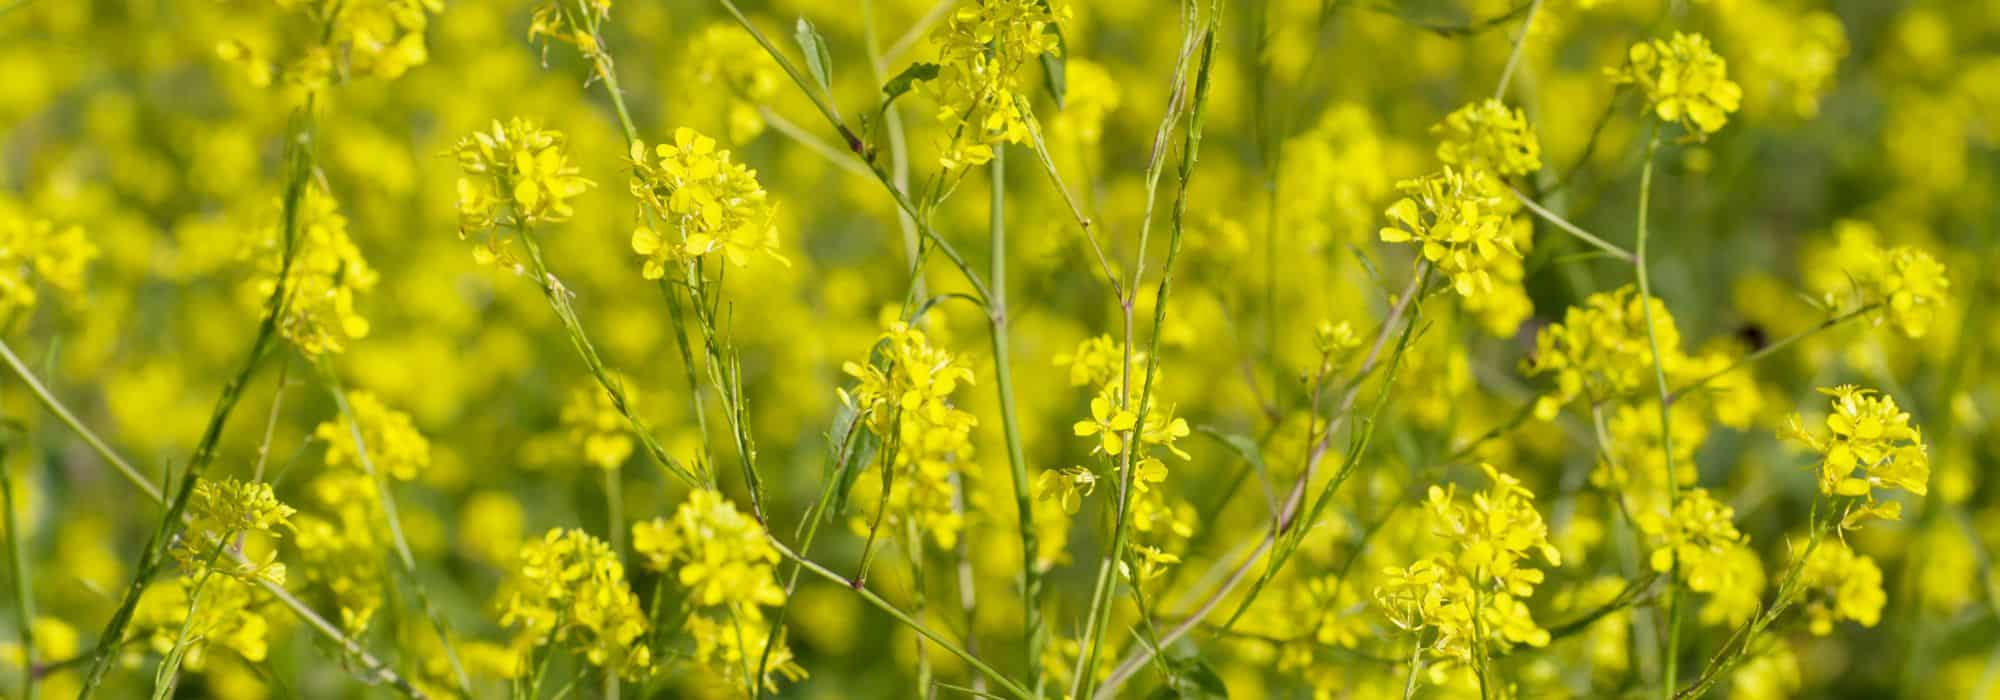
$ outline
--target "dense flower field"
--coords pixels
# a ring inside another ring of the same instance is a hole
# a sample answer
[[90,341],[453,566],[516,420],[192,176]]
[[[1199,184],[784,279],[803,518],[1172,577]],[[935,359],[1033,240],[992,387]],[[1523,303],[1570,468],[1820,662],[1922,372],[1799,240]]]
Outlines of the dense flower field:
[[0,697],[208,698],[1141,697],[1481,698],[2000,698],[2000,493],[1990,489],[1999,401],[2000,2],[1968,0],[0,0]]

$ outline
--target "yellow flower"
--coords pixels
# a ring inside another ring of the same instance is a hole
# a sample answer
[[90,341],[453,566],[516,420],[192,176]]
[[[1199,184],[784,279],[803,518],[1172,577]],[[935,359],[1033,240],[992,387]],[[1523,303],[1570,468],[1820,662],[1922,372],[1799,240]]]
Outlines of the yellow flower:
[[1074,514],[1080,509],[1082,499],[1093,493],[1098,480],[1096,473],[1082,466],[1074,466],[1059,470],[1047,470],[1042,473],[1037,482],[1037,499],[1059,502],[1065,513]]
[[1728,114],[1738,110],[1742,96],[1741,87],[1728,79],[1725,60],[1716,55],[1703,35],[1677,33],[1670,39],[1637,43],[1629,50],[1627,64],[1608,71],[1618,84],[1637,84],[1644,94],[1650,109],[1660,120],[1681,124],[1693,139],[1702,139],[1726,125]]
[[[566,138],[559,132],[541,129],[537,123],[516,117],[503,126],[496,120],[488,132],[477,132],[459,141],[454,150],[463,174],[458,183],[461,237],[500,225],[524,226],[566,221],[575,212],[568,201],[596,184],[580,175],[580,169],[569,162]],[[489,243],[489,250],[498,253],[498,243]]]
[[957,170],[990,162],[995,145],[1024,142],[1028,137],[1027,121],[1021,110],[1021,70],[1029,61],[1058,51],[1056,26],[1071,13],[1066,1],[993,0],[964,4],[932,36],[939,46],[937,78],[917,82],[916,89],[938,103],[937,118],[950,136],[939,161],[946,170]]
[[1686,361],[1680,347],[1680,335],[1668,310],[1657,298],[1641,301],[1631,284],[1616,291],[1591,294],[1582,305],[1566,309],[1562,322],[1544,327],[1537,333],[1535,349],[1523,365],[1529,375],[1555,374],[1556,390],[1537,401],[1535,415],[1545,420],[1553,419],[1562,406],[1581,397],[1595,403],[1626,396],[1652,382],[1653,359],[1645,322],[1648,304],[1664,367],[1672,377]]
[[505,585],[508,592],[500,621],[503,626],[519,628],[537,644],[552,638],[581,654],[589,663],[628,678],[642,678],[651,667],[651,653],[643,638],[649,624],[645,613],[626,581],[622,563],[606,543],[581,531],[558,528],[522,546],[517,567]]
[[1510,109],[1496,98],[1466,105],[1448,115],[1443,121],[1431,127],[1431,133],[1440,139],[1436,154],[1441,162],[1470,170],[1486,170],[1504,177],[1522,175],[1538,171],[1541,167],[1539,142],[1528,126],[1523,112],[1519,108]]
[[746,266],[750,253],[762,253],[785,264],[790,264],[777,250],[777,233],[773,219],[775,208],[757,179],[757,172],[731,160],[729,150],[717,150],[715,140],[683,126],[675,131],[673,145],[661,144],[654,149],[652,159],[643,143],[634,141],[629,156],[634,172],[629,189],[677,240],[669,240],[664,233],[640,226],[631,237],[632,251],[646,258],[641,272],[646,279],[662,279],[670,262],[680,264],[718,251],[735,267]]
[[1458,171],[1448,166],[1440,173],[1399,183],[1398,188],[1404,195],[1385,214],[1391,224],[1380,229],[1379,236],[1384,242],[1416,242],[1424,259],[1429,260],[1452,280],[1454,288],[1464,298],[1493,291],[1492,270],[1500,257],[1520,258],[1511,237],[1502,234],[1507,218],[1501,185],[1483,170]]
[[1802,415],[1794,414],[1781,434],[1822,455],[1817,478],[1822,495],[1862,498],[1862,502],[1852,506],[1842,521],[1843,528],[1857,526],[1864,518],[1875,517],[1892,520],[1900,518],[1900,502],[1876,503],[1876,489],[1900,489],[1919,496],[1926,495],[1930,466],[1927,450],[1919,429],[1910,424],[1911,416],[1900,409],[1893,398],[1848,384],[1818,391],[1833,397],[1831,413],[1825,418],[1826,434],[1808,430]]
[[32,309],[39,297],[37,286],[46,286],[68,297],[79,297],[83,292],[85,268],[99,256],[99,251],[78,226],[59,227],[52,221],[34,218],[17,207],[10,199],[0,198],[0,317],[12,318],[16,314]]
[[414,426],[410,415],[389,407],[370,392],[354,392],[348,398],[350,409],[356,420],[351,422],[344,416],[320,424],[313,435],[327,445],[325,463],[331,467],[350,465],[358,469],[363,466],[356,449],[353,425],[358,423],[360,436],[368,451],[368,456],[375,468],[399,480],[411,480],[430,465],[430,443]]
[[1127,409],[1115,407],[1112,400],[1104,396],[1098,396],[1091,399],[1091,419],[1076,422],[1072,428],[1078,437],[1101,436],[1093,452],[1100,451],[1116,456],[1122,454],[1126,446],[1124,434],[1132,431],[1137,422],[1137,415]]
[[[610,393],[594,382],[587,386],[580,386],[573,390],[560,415],[560,420],[571,442],[582,450],[585,462],[602,469],[611,470],[620,468],[635,450],[635,441],[629,429],[628,422]],[[627,382],[625,396],[627,402],[636,402],[636,394]]]
[[1812,634],[1823,636],[1831,633],[1834,623],[1843,620],[1852,620],[1868,628],[1879,623],[1881,610],[1887,600],[1882,585],[1882,572],[1872,558],[1855,553],[1842,541],[1830,537],[1810,553],[1799,575],[1802,586],[1807,590],[1810,600],[1806,608]]
[[201,479],[196,482],[186,511],[189,519],[186,531],[173,545],[172,553],[190,578],[209,571],[249,581],[262,580],[282,584],[286,578],[286,566],[276,561],[276,552],[272,551],[260,562],[253,558],[239,563],[229,558],[222,548],[235,544],[236,538],[253,534],[277,539],[293,527],[290,518],[297,511],[278,500],[269,483],[231,479],[220,481]]

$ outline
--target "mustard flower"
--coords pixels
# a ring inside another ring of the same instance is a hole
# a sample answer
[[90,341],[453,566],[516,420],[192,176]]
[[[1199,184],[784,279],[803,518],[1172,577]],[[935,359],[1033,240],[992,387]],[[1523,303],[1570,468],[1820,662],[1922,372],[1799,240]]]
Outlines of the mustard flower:
[[275,550],[263,561],[250,560],[238,563],[226,557],[222,548],[233,546],[236,538],[252,534],[276,539],[292,527],[291,516],[297,511],[277,499],[269,483],[231,479],[220,481],[201,479],[196,482],[186,511],[189,518],[187,530],[174,544],[171,552],[191,578],[210,571],[250,581],[260,580],[283,584],[286,579],[286,566],[276,561]]
[[1857,268],[1848,271],[1856,286],[1861,303],[1880,305],[1883,310],[1876,323],[1885,320],[1908,338],[1923,338],[1934,324],[1937,310],[1946,301],[1950,284],[1944,266],[1928,253],[1915,247],[1899,246],[1886,249],[1877,249]]
[[[560,420],[571,443],[581,449],[586,463],[602,469],[611,470],[620,468],[635,450],[635,443],[627,420],[609,391],[594,383],[573,389],[560,414]],[[636,394],[631,390],[628,383],[625,397],[628,402],[637,403]]]
[[285,38],[296,47],[293,54],[281,59],[255,48],[241,37],[222,40],[215,47],[216,56],[242,73],[252,86],[262,88],[274,85],[281,76],[285,84],[316,92],[329,86],[336,76],[366,76],[391,81],[430,60],[425,37],[432,18],[443,11],[443,0],[278,0],[274,4],[283,12],[300,14],[308,22],[285,22],[311,28]]
[[[183,577],[177,580],[152,583],[141,594],[128,631],[132,640],[139,641],[156,653],[165,655],[183,640],[182,629],[186,629],[183,668],[198,672],[206,669],[211,650],[226,650],[251,663],[261,663],[268,657],[270,625],[264,614],[270,596],[257,584],[232,577],[214,577],[198,583],[195,579]],[[192,604],[197,590],[199,594],[198,604]]]
[[1153,581],[1166,572],[1169,566],[1181,563],[1180,557],[1162,550],[1157,547],[1145,545],[1133,546],[1133,559],[1130,566],[1123,562],[1120,563],[1120,570],[1124,577],[1138,585],[1143,586]]
[[1534,133],[1528,126],[1523,112],[1518,108],[1511,109],[1497,99],[1489,99],[1463,106],[1429,129],[1440,140],[1436,152],[1438,159],[1448,165],[1455,165],[1467,170],[1485,170],[1507,177],[1529,174],[1541,170],[1540,145]]
[[1814,635],[1823,636],[1830,634],[1835,623],[1849,619],[1866,627],[1874,627],[1878,622],[1887,597],[1882,587],[1882,571],[1872,558],[1854,552],[1840,539],[1828,539],[1810,552],[1799,574],[1801,584],[1808,592],[1809,601],[1806,606],[1809,628]]
[[[633,546],[647,568],[672,575],[687,592],[689,604],[695,609],[685,626],[696,643],[696,660],[734,686],[743,684],[746,661],[763,658],[770,629],[761,608],[785,603],[785,591],[777,584],[774,568],[780,556],[763,527],[716,491],[698,488],[676,510],[671,519],[659,518],[633,525]],[[770,669],[794,681],[805,676],[780,634],[770,652]],[[758,680],[767,689],[776,690],[775,681],[768,675]]]
[[358,469],[362,467],[353,434],[356,423],[373,466],[398,480],[411,480],[430,465],[430,442],[414,427],[411,415],[389,407],[372,393],[357,391],[348,396],[349,408],[356,420],[350,421],[345,415],[317,425],[313,435],[327,445],[325,463],[330,467],[349,465]]
[[1724,127],[1730,114],[1739,108],[1743,90],[1728,78],[1726,61],[1714,52],[1706,38],[1699,34],[1677,33],[1669,40],[1654,40],[1636,44],[1629,50],[1625,66],[1607,71],[1618,84],[1636,84],[1643,92],[1650,110],[1661,120],[1680,124],[1692,138],[1700,140]]
[[568,44],[588,58],[594,58],[603,53],[594,29],[597,24],[608,18],[612,0],[585,0],[578,2],[567,0],[551,0],[536,7],[531,15],[528,38],[532,42],[540,43],[545,54],[550,41]]
[[1656,298],[1641,300],[1631,284],[1614,291],[1595,293],[1586,298],[1582,305],[1567,309],[1561,322],[1544,327],[1537,333],[1534,353],[1523,364],[1529,375],[1554,374],[1556,389],[1538,400],[1534,411],[1543,420],[1553,419],[1562,406],[1581,397],[1595,403],[1628,395],[1652,383],[1653,357],[1646,328],[1647,309],[1639,304],[1648,304],[1666,372],[1673,376],[1685,363],[1678,330],[1664,303]]
[[[567,141],[562,133],[543,129],[535,122],[516,117],[503,126],[496,119],[490,131],[477,132],[460,140],[454,150],[463,175],[457,181],[461,238],[499,226],[527,226],[565,221],[575,212],[568,201],[594,186],[569,159]],[[498,241],[489,241],[485,252],[478,255],[481,262],[490,262],[502,253]]]
[[[1068,377],[1072,386],[1102,386],[1118,380],[1124,372],[1124,344],[1113,340],[1107,333],[1082,340],[1074,351],[1057,354],[1053,360],[1056,367],[1068,367]],[[1132,361],[1135,367],[1143,367],[1147,359],[1147,353],[1134,350]]]
[[1502,234],[1506,219],[1502,209],[1505,203],[1498,183],[1482,170],[1459,171],[1447,166],[1443,172],[1399,183],[1398,189],[1405,195],[1385,212],[1390,224],[1380,229],[1379,236],[1384,242],[1416,242],[1422,255],[1450,278],[1457,293],[1466,298],[1493,290],[1491,271],[1497,258],[1520,256],[1511,238]]
[[1489,464],[1481,465],[1493,485],[1464,503],[1456,497],[1456,486],[1430,488],[1426,504],[1432,534],[1451,548],[1405,566],[1384,569],[1385,580],[1375,591],[1375,600],[1392,623],[1405,630],[1432,629],[1436,635],[1430,649],[1448,658],[1469,664],[1481,645],[1504,651],[1518,644],[1545,646],[1551,635],[1535,623],[1524,601],[1545,578],[1532,561],[1537,555],[1552,566],[1560,565],[1560,555],[1548,538],[1548,527],[1533,503],[1533,493]]
[[683,126],[674,132],[674,144],[658,144],[651,159],[643,142],[633,141],[629,157],[634,170],[629,189],[666,228],[664,232],[641,226],[631,236],[632,251],[646,258],[641,272],[646,279],[661,279],[670,263],[681,263],[720,251],[732,266],[746,266],[750,253],[763,253],[785,264],[790,264],[777,251],[777,233],[773,219],[775,208],[757,179],[757,172],[731,160],[729,150],[717,150],[715,140]]
[[[347,342],[367,337],[372,325],[356,309],[356,300],[374,288],[380,279],[349,236],[347,218],[340,213],[337,201],[316,183],[305,188],[297,213],[299,230],[294,244],[286,300],[280,300],[283,311],[278,320],[280,333],[308,356],[344,352]],[[284,264],[285,231],[282,216],[274,216],[270,224],[257,232],[243,255],[252,264],[252,273],[243,293],[246,300],[262,311],[276,287]]]
[[1899,489],[1919,496],[1926,495],[1930,469],[1929,457],[1920,430],[1911,424],[1911,415],[1901,410],[1892,397],[1847,384],[1828,389],[1819,389],[1820,393],[1833,397],[1830,412],[1823,421],[1828,432],[1820,433],[1808,429],[1803,416],[1794,413],[1780,436],[1798,442],[1821,456],[1817,471],[1820,490],[1823,495],[1860,498],[1862,502],[1850,508],[1843,520],[1843,527],[1853,527],[1869,516],[1893,520],[1900,518],[1900,502],[1876,503],[1877,489]]
[[732,22],[715,22],[697,32],[685,50],[689,59],[684,65],[684,76],[690,86],[700,86],[702,95],[722,95],[728,114],[728,135],[731,143],[744,144],[762,132],[766,125],[758,106],[773,99],[786,80],[778,65],[753,37]]
[[35,306],[39,298],[38,287],[47,287],[66,297],[80,296],[83,291],[85,269],[100,254],[98,249],[78,226],[58,226],[50,220],[34,218],[9,200],[0,199],[0,318],[10,318]]
[[[881,364],[845,363],[843,371],[859,381],[852,391],[841,390],[840,397],[880,440],[895,444],[893,469],[897,475],[890,481],[885,523],[900,523],[903,517],[914,518],[920,531],[930,534],[941,547],[954,547],[965,517],[955,505],[954,477],[971,478],[964,468],[974,456],[971,438],[978,419],[955,404],[952,396],[960,386],[972,384],[973,374],[953,353],[933,345],[922,331],[897,321],[878,341]],[[865,530],[874,520],[885,484],[879,469],[861,475],[854,486],[864,511],[853,520],[856,530]]]
[[323,510],[299,515],[295,520],[296,545],[302,564],[300,568],[309,593],[326,598],[340,614],[340,628],[354,635],[368,631],[376,614],[386,602],[384,583],[387,579],[383,554],[391,544],[382,524],[384,522],[375,481],[355,470],[331,471],[313,480],[309,489]]
[[649,621],[635,594],[629,589],[619,557],[606,543],[579,530],[557,528],[523,545],[516,568],[508,580],[500,624],[518,628],[538,645],[549,639],[579,652],[591,664],[628,678],[642,678],[652,666],[651,653],[644,639]]
[[1117,406],[1111,398],[1100,395],[1090,400],[1091,419],[1076,422],[1073,427],[1074,433],[1080,437],[1098,436],[1097,445],[1092,452],[1103,452],[1114,456],[1122,454],[1126,448],[1125,434],[1133,430],[1138,421],[1136,414],[1129,410]]
[[1706,489],[1693,489],[1681,494],[1670,514],[1658,509],[1636,517],[1638,528],[1654,541],[1649,563],[1654,572],[1670,572],[1677,563],[1680,568],[1679,580],[1691,590],[1714,596],[1701,612],[1702,621],[1739,623],[1756,611],[1764,581],[1762,567],[1755,553],[1748,546],[1748,538],[1735,528],[1733,508],[1715,499]]
[[1075,514],[1080,508],[1082,499],[1093,493],[1098,481],[1097,475],[1086,467],[1073,466],[1060,470],[1046,470],[1039,477],[1037,483],[1037,499],[1059,503],[1064,513]]
[[930,97],[938,106],[937,117],[949,135],[940,164],[949,172],[990,162],[995,146],[1028,140],[1027,118],[1021,112],[1021,68],[1037,57],[1059,51],[1055,27],[1071,13],[1066,2],[1037,0],[990,0],[962,5],[933,33],[932,40],[939,46],[937,78],[917,82],[915,90]]

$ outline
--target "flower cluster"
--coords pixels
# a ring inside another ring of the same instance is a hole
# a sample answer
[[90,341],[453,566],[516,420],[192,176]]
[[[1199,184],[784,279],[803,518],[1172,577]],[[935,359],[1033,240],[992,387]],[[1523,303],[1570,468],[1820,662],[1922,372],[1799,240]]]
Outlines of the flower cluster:
[[1071,13],[1063,0],[992,0],[959,7],[932,36],[939,48],[937,77],[918,82],[915,88],[938,104],[937,118],[950,134],[939,163],[948,171],[988,163],[996,145],[1023,142],[1029,137],[1020,74],[1028,62],[1060,50],[1055,27]]
[[766,125],[759,107],[773,98],[785,80],[779,66],[751,36],[733,23],[719,22],[704,27],[690,42],[686,52],[692,59],[685,64],[686,79],[710,93],[723,95],[728,114],[727,134],[732,143],[744,144],[762,133]]
[[1937,312],[1946,300],[1950,284],[1944,266],[1924,250],[1906,246],[1875,250],[1856,268],[1848,270],[1856,289],[1859,304],[1880,306],[1883,311],[1877,321],[1885,320],[1907,337],[1916,339],[1924,337],[1935,322]]
[[[580,175],[581,170],[569,161],[566,137],[559,132],[541,129],[537,123],[516,117],[504,125],[495,120],[490,131],[478,132],[460,140],[453,149],[463,174],[457,182],[461,237],[487,232],[497,226],[524,227],[567,220],[575,212],[568,201],[596,184]],[[498,239],[489,238],[484,249],[475,254],[482,263],[506,257]]]
[[[601,469],[611,470],[620,468],[635,450],[635,443],[628,422],[611,393],[595,383],[574,388],[562,408],[559,418],[571,443],[581,449],[586,462]],[[628,402],[636,402],[636,395],[628,387],[624,395]]]
[[1456,487],[1430,487],[1426,504],[1433,535],[1452,547],[1402,568],[1390,567],[1384,571],[1385,581],[1375,592],[1376,602],[1398,628],[1420,633],[1427,630],[1436,635],[1427,648],[1447,659],[1468,664],[1492,650],[1504,651],[1518,644],[1542,647],[1550,641],[1549,632],[1536,624],[1525,602],[1544,579],[1544,573],[1532,564],[1537,555],[1552,566],[1560,566],[1560,555],[1548,538],[1548,527],[1533,503],[1533,495],[1520,481],[1488,464],[1481,465],[1493,485],[1465,502],[1456,498]]
[[[1733,508],[1715,499],[1706,489],[1694,489],[1681,493],[1671,513],[1653,511],[1636,516],[1637,525],[1654,543],[1649,563],[1654,572],[1667,573],[1679,567],[1679,578],[1693,591],[1716,596],[1717,600],[1740,600],[1742,590],[1751,591],[1749,608],[1724,604],[1704,611],[1704,619],[1737,620],[1753,611],[1756,606],[1755,592],[1762,589],[1763,575],[1754,551],[1748,548],[1748,538],[1735,528]],[[1747,572],[1743,565],[1745,557],[1752,566]]]
[[[414,427],[411,415],[387,406],[371,392],[356,392],[347,397],[353,420],[344,415],[320,424],[314,431],[315,437],[327,444],[325,462],[328,467],[351,466],[360,470],[367,464],[393,478],[406,481],[415,478],[431,464],[430,442]],[[356,424],[360,438],[368,451],[365,457],[356,450]]]
[[1520,258],[1512,237],[1507,233],[1508,204],[1503,185],[1485,170],[1455,170],[1449,166],[1440,173],[1398,183],[1403,196],[1384,213],[1390,224],[1380,229],[1379,236],[1385,242],[1417,242],[1422,255],[1451,279],[1455,291],[1466,298],[1493,290],[1492,269],[1500,258]]
[[429,53],[425,38],[432,17],[444,11],[444,0],[272,0],[280,12],[302,15],[311,29],[289,38],[298,48],[287,51],[292,57],[282,60],[272,57],[282,49],[264,41],[235,37],[218,42],[215,55],[240,70],[254,87],[269,87],[281,76],[285,83],[309,91],[320,91],[347,75],[361,75],[386,80],[399,78],[410,69],[428,63]]
[[[773,638],[763,608],[784,604],[786,592],[777,585],[774,568],[780,557],[764,528],[716,491],[698,488],[676,509],[672,519],[658,518],[633,525],[633,548],[644,560],[646,568],[669,574],[684,588],[693,611],[685,624],[696,642],[696,660],[725,680],[730,687],[747,686],[745,668],[765,656],[766,640]],[[771,691],[777,690],[769,672],[780,673],[795,681],[805,673],[793,660],[781,634],[774,638],[779,646],[771,649],[766,674],[757,681]]]
[[1851,620],[1865,627],[1874,627],[1879,621],[1887,597],[1882,586],[1883,574],[1873,558],[1855,552],[1839,539],[1829,539],[1810,551],[1799,574],[1800,585],[1807,591],[1809,601],[1806,610],[1811,632],[1819,637],[1830,634],[1835,623],[1844,620]]
[[68,297],[79,296],[83,292],[85,268],[100,254],[97,248],[86,236],[80,226],[59,227],[51,221],[32,217],[8,199],[0,198],[0,320],[7,320],[34,307],[39,299],[38,286],[46,286]]
[[[1068,367],[1072,385],[1097,387],[1090,401],[1090,418],[1073,423],[1074,435],[1092,439],[1092,453],[1118,458],[1131,451],[1131,482],[1135,492],[1134,507],[1135,521],[1148,521],[1160,515],[1172,519],[1172,509],[1156,486],[1164,482],[1169,473],[1165,462],[1150,453],[1152,448],[1161,448],[1184,460],[1191,458],[1176,442],[1192,433],[1186,421],[1175,415],[1176,406],[1158,401],[1159,371],[1155,366],[1151,390],[1155,393],[1142,424],[1136,408],[1146,387],[1142,384],[1126,390],[1125,373],[1144,374],[1148,360],[1146,353],[1133,351],[1128,363],[1125,346],[1104,335],[1083,340],[1073,352],[1057,355],[1055,365]],[[1075,513],[1083,497],[1093,492],[1099,475],[1087,467],[1073,466],[1066,469],[1045,471],[1037,480],[1038,498],[1060,502],[1066,512]],[[1141,531],[1150,531],[1150,521],[1140,526]]]
[[591,664],[628,678],[642,678],[652,666],[651,649],[641,640],[647,629],[647,616],[626,580],[623,564],[607,544],[579,530],[557,528],[523,545],[513,575],[506,585],[508,590],[501,620],[502,626],[517,627],[538,646],[553,641],[580,652]]
[[886,521],[893,525],[906,515],[943,547],[954,547],[965,517],[954,506],[953,473],[964,475],[964,467],[973,457],[971,435],[978,422],[975,416],[954,404],[952,395],[960,386],[973,384],[973,372],[945,349],[933,345],[924,332],[897,321],[883,334],[877,344],[879,361],[863,365],[847,361],[842,370],[859,383],[850,391],[841,389],[841,399],[883,444],[882,454],[895,474],[886,477],[873,469],[861,475],[854,488],[868,512],[854,518],[855,526],[864,530],[876,514],[872,511],[888,487]]
[[1647,309],[1640,304],[1649,304],[1654,333],[1659,344],[1663,363],[1671,374],[1684,359],[1680,349],[1680,335],[1666,306],[1656,298],[1640,300],[1634,286],[1628,285],[1612,292],[1591,294],[1582,305],[1566,309],[1562,322],[1544,327],[1537,333],[1534,353],[1524,364],[1528,375],[1555,374],[1556,390],[1538,400],[1534,411],[1543,420],[1553,419],[1562,406],[1581,397],[1595,403],[1628,395],[1652,380],[1653,358],[1646,326]]
[[206,669],[211,651],[225,650],[253,663],[264,661],[268,655],[270,624],[265,615],[270,596],[255,583],[230,577],[213,577],[205,581],[183,577],[176,580],[153,583],[143,591],[133,612],[129,639],[142,643],[156,653],[166,655],[181,643],[182,667],[191,672]]
[[336,200],[318,185],[306,186],[298,204],[296,238],[291,244],[289,273],[285,269],[286,235],[283,215],[258,232],[243,255],[250,260],[253,271],[244,292],[246,301],[262,311],[276,289],[281,275],[288,275],[285,299],[275,300],[284,309],[277,322],[280,333],[309,356],[343,352],[348,341],[361,339],[370,332],[370,322],[355,310],[357,296],[373,290],[379,279],[348,234],[347,218],[340,213]]
[[1825,495],[1860,499],[1844,514],[1843,527],[1851,527],[1870,517],[1898,520],[1902,511],[1900,502],[1877,503],[1877,489],[1899,489],[1919,496],[1927,494],[1931,463],[1920,430],[1911,424],[1911,415],[1901,410],[1892,397],[1848,384],[1818,391],[1832,397],[1831,410],[1824,421],[1827,432],[1821,434],[1808,429],[1803,416],[1794,413],[1780,436],[1798,442],[1822,456],[1817,469],[1820,492]]
[[298,567],[310,593],[322,598],[339,611],[341,629],[357,635],[368,630],[376,613],[386,603],[384,553],[392,544],[387,533],[376,480],[354,469],[328,471],[312,481],[308,489],[319,508],[295,517],[295,543],[303,565]]
[[1728,78],[1725,60],[1714,52],[1706,38],[1699,34],[1677,33],[1669,40],[1654,40],[1636,44],[1630,48],[1625,66],[1608,71],[1618,84],[1635,84],[1642,90],[1651,111],[1661,120],[1680,124],[1695,139],[1702,139],[1726,125],[1729,114],[1739,109],[1743,89]]
[[1506,177],[1529,174],[1541,169],[1539,141],[1527,123],[1525,115],[1519,108],[1510,108],[1495,98],[1480,102],[1466,105],[1451,113],[1441,122],[1431,127],[1431,134],[1439,138],[1436,154],[1441,162],[1468,170],[1484,170]]
[[580,2],[566,2],[562,0],[550,0],[537,6],[531,15],[528,37],[530,42],[540,42],[545,55],[549,41],[569,44],[587,58],[595,58],[603,54],[596,32],[597,25],[608,18],[613,0],[584,0]]
[[756,171],[732,160],[728,150],[717,150],[715,140],[683,126],[674,132],[674,143],[655,146],[652,160],[644,143],[633,141],[629,158],[634,170],[630,190],[667,229],[665,233],[643,225],[634,231],[630,242],[634,252],[645,257],[642,273],[646,279],[661,279],[670,263],[681,264],[719,251],[732,266],[745,266],[751,253],[763,253],[783,263],[785,259],[777,251],[777,233],[773,217],[775,208],[757,179]]
[[269,483],[228,479],[220,482],[203,479],[196,481],[187,509],[189,521],[186,533],[173,544],[172,553],[189,578],[200,577],[211,571],[247,581],[261,580],[282,584],[286,579],[286,566],[276,560],[275,549],[262,561],[225,562],[225,551],[234,547],[236,538],[252,534],[275,539],[282,536],[281,530],[292,529],[290,518],[296,511],[278,500]]

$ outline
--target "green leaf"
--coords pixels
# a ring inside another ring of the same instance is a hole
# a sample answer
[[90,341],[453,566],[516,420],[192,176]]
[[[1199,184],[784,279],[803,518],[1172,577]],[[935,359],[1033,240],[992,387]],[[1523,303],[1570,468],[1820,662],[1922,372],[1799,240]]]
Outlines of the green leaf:
[[1217,672],[1197,656],[1171,661],[1172,674],[1152,696],[1157,700],[1202,700],[1225,699],[1229,697],[1226,685]]
[[808,68],[822,89],[831,95],[831,67],[832,63],[825,39],[820,35],[809,21],[801,16],[797,22],[795,38],[805,55]]
[[882,90],[884,94],[883,110],[887,109],[888,104],[912,89],[915,82],[933,80],[937,78],[941,67],[935,63],[921,62],[913,64],[884,84]]
[[829,436],[830,460],[833,471],[832,477],[837,484],[834,501],[826,514],[829,520],[846,512],[849,493],[861,471],[872,461],[878,444],[876,437],[868,430],[855,409],[843,402],[836,412],[832,431]]

